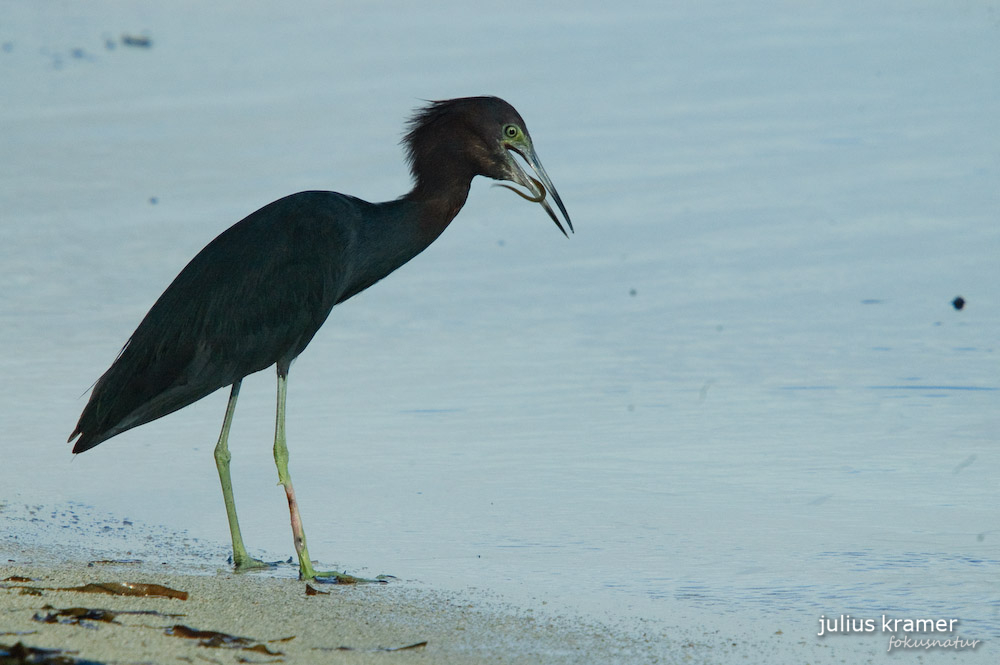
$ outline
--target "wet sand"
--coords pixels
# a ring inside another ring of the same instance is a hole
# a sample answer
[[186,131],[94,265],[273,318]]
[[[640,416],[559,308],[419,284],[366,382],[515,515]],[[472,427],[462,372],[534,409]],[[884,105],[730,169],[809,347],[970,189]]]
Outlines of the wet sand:
[[[559,618],[534,616],[534,612],[419,588],[402,581],[359,586],[307,584],[266,574],[242,574],[206,568],[203,574],[176,574],[161,570],[162,564],[126,563],[50,562],[50,552],[27,549],[5,553],[5,563],[0,568],[0,644],[10,646],[20,642],[31,648],[58,649],[76,659],[106,663],[212,662],[381,663],[507,663],[663,662],[668,651],[691,652],[690,645],[668,644],[659,639],[626,637],[602,627]],[[186,599],[167,597],[134,597],[58,589],[104,583],[161,586],[187,595]],[[51,622],[38,621],[71,607],[115,612],[113,622],[56,615]]]
[[[185,534],[97,514],[80,505],[49,506],[0,504],[0,662],[65,663],[436,663],[441,664],[514,663],[719,664],[876,663],[886,658],[882,636],[816,638],[813,622],[797,626],[771,616],[691,615],[678,606],[674,622],[630,617],[584,618],[540,600],[531,605],[513,604],[479,589],[443,590],[400,577],[383,584],[353,585],[308,584],[296,578],[296,566],[289,561],[263,572],[237,574],[228,567],[224,545],[193,540]],[[960,652],[918,650],[921,663],[984,662],[990,657],[986,648]],[[26,648],[59,650],[32,660],[4,659],[10,648],[20,643]],[[95,592],[92,585],[129,586],[147,595],[131,596]]]

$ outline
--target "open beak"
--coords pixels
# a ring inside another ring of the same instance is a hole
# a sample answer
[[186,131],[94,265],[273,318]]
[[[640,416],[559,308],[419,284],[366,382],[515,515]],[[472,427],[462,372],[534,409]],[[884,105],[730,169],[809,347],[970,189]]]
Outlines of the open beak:
[[503,183],[497,185],[510,189],[527,200],[541,204],[550,217],[564,235],[569,237],[559,218],[547,201],[547,193],[551,195],[571,232],[575,232],[572,223],[564,205],[558,193],[534,152],[530,144],[524,148],[517,147],[505,142],[504,147],[509,151],[515,152],[526,162],[533,172],[535,177],[528,173],[515,158],[511,157],[508,162],[511,166],[509,175],[511,181],[523,186],[530,191],[530,195]]

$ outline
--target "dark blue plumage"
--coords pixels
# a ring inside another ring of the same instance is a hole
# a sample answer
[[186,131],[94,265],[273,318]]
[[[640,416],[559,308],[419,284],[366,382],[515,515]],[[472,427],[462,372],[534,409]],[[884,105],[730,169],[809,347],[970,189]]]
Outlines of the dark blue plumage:
[[[415,183],[411,192],[396,200],[375,204],[335,192],[305,191],[272,202],[221,233],[190,261],[150,309],[108,371],[97,382],[69,441],[76,439],[73,452],[81,453],[120,433],[176,411],[223,387],[234,386],[216,454],[234,538],[234,560],[239,568],[246,559],[228,486],[228,430],[242,378],[275,364],[279,379],[278,429],[274,448],[280,478],[287,489],[303,578],[316,576],[308,561],[287,469],[284,435],[284,385],[291,362],[306,348],[335,305],[371,286],[417,255],[439,236],[463,206],[475,175],[513,182],[530,190],[521,196],[541,204],[562,231],[563,227],[545,197],[550,193],[572,231],[566,210],[537,158],[522,119],[509,104],[491,96],[434,102],[414,116],[404,142]],[[511,153],[520,155],[538,178],[528,174]]]

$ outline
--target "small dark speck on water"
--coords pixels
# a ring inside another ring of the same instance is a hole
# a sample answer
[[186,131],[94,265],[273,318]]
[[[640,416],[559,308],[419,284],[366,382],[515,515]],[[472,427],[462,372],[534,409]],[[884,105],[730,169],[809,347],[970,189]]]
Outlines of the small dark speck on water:
[[637,295],[637,291],[635,288],[631,288],[629,292],[629,295],[633,297],[634,297]]
[[11,42],[4,42],[0,47],[0,48],[3,52],[8,53],[12,51],[13,49],[13,43]]
[[149,204],[154,205],[158,204],[158,197],[153,196],[149,198]]
[[958,295],[951,303],[955,309],[961,311],[964,307],[966,302],[964,298]]
[[861,304],[867,305],[876,304],[881,304],[883,301],[880,299],[865,299],[861,301]]
[[126,35],[121,36],[121,43],[125,46],[141,48],[151,48],[152,44],[151,37],[140,35]]

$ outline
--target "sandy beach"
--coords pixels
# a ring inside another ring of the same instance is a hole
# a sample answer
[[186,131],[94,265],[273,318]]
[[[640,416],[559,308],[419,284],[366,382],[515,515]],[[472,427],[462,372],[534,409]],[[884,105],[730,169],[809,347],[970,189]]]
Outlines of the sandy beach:
[[[66,558],[62,549],[16,543],[31,539],[13,522],[17,535],[4,541],[0,573],[0,664],[42,663],[64,665],[163,663],[436,663],[444,665],[490,663],[616,663],[624,665],[645,663],[876,663],[886,658],[884,640],[877,636],[817,639],[809,632],[760,617],[750,623],[733,618],[725,631],[710,622],[679,621],[677,626],[631,618],[617,625],[561,614],[541,604],[537,607],[518,607],[481,590],[443,591],[399,578],[381,584],[343,585],[308,583],[295,579],[291,562],[262,573],[235,573],[209,556],[197,564],[189,556],[176,573],[177,545],[158,538],[142,547],[162,548],[171,562],[140,548],[141,560],[113,547],[114,559],[92,559],[93,551],[77,550],[78,558]],[[916,649],[923,663],[984,662],[989,650],[980,642],[975,649]]]
[[[240,574],[206,568],[203,574],[173,574],[144,563],[50,563],[46,553],[24,550],[1,566],[0,601],[0,662],[7,663],[2,653],[19,642],[32,649],[59,649],[62,656],[103,663],[213,662],[380,663],[402,658],[409,663],[512,663],[657,662],[666,645],[618,636],[606,629],[482,602],[474,604],[458,596],[417,589],[403,582],[362,586],[308,585],[303,581],[256,574]],[[118,584],[143,595],[132,597],[94,591],[98,584],[119,592]],[[70,608],[86,608],[87,614],[67,612]],[[691,650],[674,644],[678,653]],[[55,660],[23,662],[76,662]]]
[[[98,513],[78,504],[48,505],[0,502],[0,663],[98,664],[177,663],[383,663],[390,662],[460,664],[491,663],[725,663],[736,653],[742,662],[770,662],[768,654],[797,652],[803,645],[791,634],[724,633],[693,621],[671,626],[634,617],[604,622],[554,607],[542,597],[530,605],[516,603],[484,588],[444,589],[401,575],[376,584],[342,585],[301,582],[291,558],[261,572],[235,573],[230,567],[227,544],[193,538],[187,533]],[[830,650],[814,642],[808,650],[819,656]],[[270,562],[281,554],[257,552]]]

